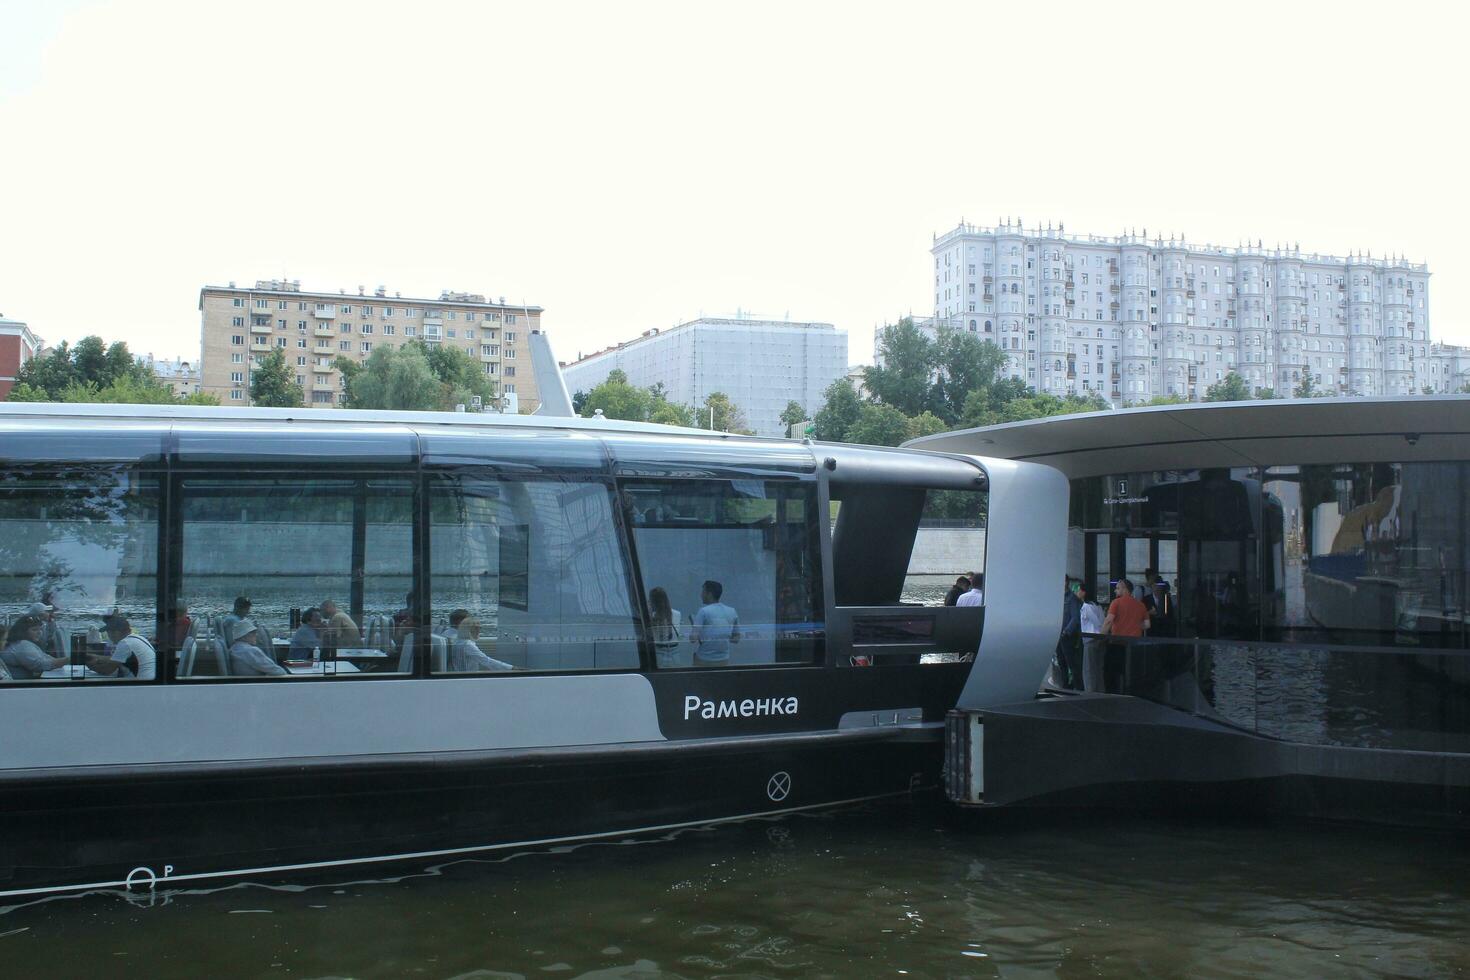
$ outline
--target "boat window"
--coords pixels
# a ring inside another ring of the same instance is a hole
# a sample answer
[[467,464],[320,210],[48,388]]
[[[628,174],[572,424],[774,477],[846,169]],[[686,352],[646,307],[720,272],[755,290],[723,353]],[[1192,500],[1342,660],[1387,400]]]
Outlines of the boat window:
[[738,666],[816,662],[823,657],[824,625],[816,486],[794,481],[728,480],[629,481],[622,485],[623,505],[631,527],[649,613],[657,664],[662,668]]
[[75,466],[15,466],[0,470],[0,621],[4,634],[0,640],[1,682],[150,681],[157,677],[156,631],[158,479],[128,466],[79,465]]
[[431,672],[496,674],[511,671],[637,670],[640,666],[640,631],[632,595],[630,570],[618,537],[610,483],[579,479],[500,479],[478,475],[447,475],[433,479],[430,494],[431,520],[430,551],[432,625]]
[[833,551],[836,604],[840,606],[943,606],[958,598],[958,579],[978,573],[984,582],[987,492],[983,490],[941,489],[879,484],[833,484]]
[[189,477],[181,481],[182,547],[179,595],[193,643],[180,651],[178,676],[187,678],[252,677],[287,678],[389,676],[412,671],[412,650],[405,658],[402,643],[411,626],[409,611],[415,552],[412,481],[392,474],[251,477],[233,474]]

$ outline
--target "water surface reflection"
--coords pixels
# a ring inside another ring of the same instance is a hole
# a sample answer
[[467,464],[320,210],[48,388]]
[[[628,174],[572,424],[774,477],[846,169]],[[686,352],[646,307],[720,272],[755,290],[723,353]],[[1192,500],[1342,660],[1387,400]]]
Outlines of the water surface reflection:
[[56,899],[11,909],[0,918],[0,953],[10,975],[290,976],[571,977],[999,976],[1358,975],[1443,976],[1469,972],[1470,846],[1450,835],[1303,824],[1175,823],[1119,817],[956,814],[941,806],[906,802],[682,833],[661,841],[602,844],[405,871],[400,877],[345,883],[342,878],[269,887],[253,884],[124,900],[112,894]]

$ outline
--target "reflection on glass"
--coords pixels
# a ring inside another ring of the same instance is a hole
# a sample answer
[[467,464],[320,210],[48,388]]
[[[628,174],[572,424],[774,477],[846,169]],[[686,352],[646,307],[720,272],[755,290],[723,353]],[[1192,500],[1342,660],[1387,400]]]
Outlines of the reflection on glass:
[[679,667],[812,662],[821,658],[824,631],[815,486],[786,481],[732,480],[628,481],[622,488],[624,510],[631,525],[643,583],[649,589],[659,666]]
[[[413,571],[412,482],[386,475],[381,477],[189,477],[182,485],[182,576],[178,593],[191,615],[192,649],[181,652],[179,675],[188,677],[253,676],[278,677],[394,673],[399,666],[396,624],[402,619]],[[255,638],[241,646],[237,664],[233,652],[250,628]]]
[[631,573],[618,538],[611,487],[599,481],[543,479],[507,480],[475,476],[444,476],[433,481],[430,497],[432,635],[427,638],[432,672],[487,673],[508,671],[637,670],[640,664],[640,636],[631,595]]
[[[156,624],[158,486],[156,478],[125,466],[80,465],[76,466],[15,466],[0,471],[0,628],[11,679],[135,678],[152,670],[120,670],[107,662],[119,643],[151,652]],[[115,612],[129,622],[129,629],[109,638],[106,617]],[[89,662],[102,665],[99,671],[87,666]]]

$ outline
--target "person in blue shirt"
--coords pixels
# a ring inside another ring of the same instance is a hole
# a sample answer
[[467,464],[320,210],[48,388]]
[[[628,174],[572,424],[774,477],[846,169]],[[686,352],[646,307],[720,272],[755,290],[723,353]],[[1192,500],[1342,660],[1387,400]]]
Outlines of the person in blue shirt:
[[722,584],[714,579],[703,583],[701,601],[705,604],[694,614],[690,637],[695,646],[694,666],[716,667],[728,665],[731,644],[739,643],[741,638],[738,615],[735,609],[721,601],[723,590]]

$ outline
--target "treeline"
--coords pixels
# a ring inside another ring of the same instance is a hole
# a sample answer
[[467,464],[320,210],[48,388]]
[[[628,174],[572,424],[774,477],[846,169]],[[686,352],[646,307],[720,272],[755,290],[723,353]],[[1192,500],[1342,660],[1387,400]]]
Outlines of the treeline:
[[646,387],[631,385],[625,372],[615,368],[603,382],[586,392],[578,391],[573,394],[573,408],[579,416],[591,417],[600,411],[605,418],[633,421],[648,422],[749,435],[753,433],[742,410],[723,392],[713,392],[700,405],[687,405],[670,401],[662,384]]
[[64,341],[44,355],[32,359],[23,365],[8,396],[8,401],[29,402],[169,404],[219,405],[218,399],[201,391],[180,398],[145,365],[138,363],[125,342],[106,343],[96,335],[84,337],[73,347]]
[[1005,376],[1006,354],[993,343],[967,332],[941,326],[933,339],[906,318],[881,330],[878,338],[877,365],[865,368],[861,395],[850,380],[843,378],[826,389],[823,405],[813,418],[813,435],[820,440],[894,446],[913,438],[953,430],[1079,412],[1108,410],[1111,406],[1099,395],[1059,397],[1034,391],[1022,380]]

